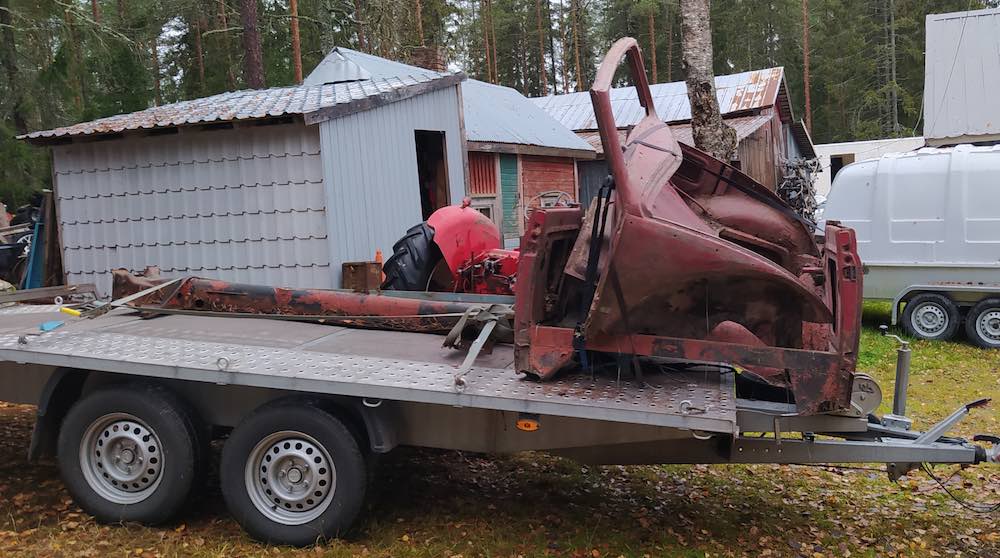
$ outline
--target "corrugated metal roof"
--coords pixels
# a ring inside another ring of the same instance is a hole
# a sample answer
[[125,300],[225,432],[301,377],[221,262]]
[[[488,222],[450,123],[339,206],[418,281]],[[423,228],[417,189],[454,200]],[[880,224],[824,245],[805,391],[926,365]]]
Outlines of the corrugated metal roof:
[[[445,87],[447,78],[453,76],[432,72],[354,82],[237,91],[155,107],[133,113],[114,116],[45,131],[34,132],[18,138],[37,139],[122,132],[128,130],[171,127],[203,123],[256,119],[294,114],[307,114],[337,106],[349,107],[353,103],[383,96],[388,99],[417,85],[439,81]],[[364,109],[359,102],[359,111]]]
[[357,72],[354,68],[360,69],[362,75],[367,73],[367,77],[359,77],[354,79],[382,79],[412,76],[433,76],[440,77],[446,74],[388,59],[343,47],[335,47],[307,77],[303,83],[333,83],[347,80]]
[[[726,114],[770,107],[778,103],[778,94],[784,84],[783,68],[778,67],[715,77],[716,89],[721,113]],[[574,131],[598,129],[588,91],[531,99],[566,127]],[[685,81],[650,85],[657,114],[666,122],[690,120],[691,116]],[[613,88],[611,93],[612,105],[616,122],[620,128],[636,125],[644,115],[634,87]],[[788,106],[781,106],[779,110],[788,110]]]
[[[771,120],[771,115],[767,114],[749,116],[725,118],[725,123],[733,128],[737,134],[737,142],[749,136]],[[682,143],[693,146],[694,142],[690,123],[670,124],[671,130],[677,140]],[[598,131],[581,131],[576,134],[596,149],[599,154],[603,154],[603,147]],[[620,129],[618,133],[623,144],[628,130]]]
[[[592,151],[591,147],[516,90],[475,80],[467,80],[462,83],[463,107],[467,140],[475,142],[503,143],[585,151]],[[441,75],[436,72],[342,47],[336,47],[306,78],[305,83],[323,83],[349,80],[354,76],[368,75],[373,78],[387,78],[420,75]],[[367,79],[362,76],[352,79]]]
[[995,96],[1000,87],[1000,8],[964,12],[928,15],[926,19],[926,42],[924,102],[924,137],[932,144],[982,141],[1000,137],[1000,103],[996,102]]
[[366,80],[372,77],[368,72],[346,57],[336,49],[329,53],[303,81],[303,85],[320,85],[326,83],[335,83]]
[[594,150],[589,144],[581,139],[516,90],[475,80],[466,80],[462,85],[466,135],[469,141],[480,142],[496,142],[588,151]]

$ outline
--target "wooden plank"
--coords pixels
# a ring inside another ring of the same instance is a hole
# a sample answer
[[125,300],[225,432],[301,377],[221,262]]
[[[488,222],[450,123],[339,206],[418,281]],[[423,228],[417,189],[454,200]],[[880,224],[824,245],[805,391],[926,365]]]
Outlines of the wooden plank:
[[520,236],[519,222],[520,223],[518,196],[518,156],[509,154],[501,154],[499,168],[502,203],[501,201],[503,217],[502,224],[504,238],[516,238]]
[[495,196],[497,192],[496,167],[496,155],[492,153],[476,152],[468,152],[470,182],[469,180],[469,193],[473,196]]
[[532,145],[491,142],[486,142],[468,141],[468,149],[472,151],[529,155],[564,157],[579,159],[595,159],[599,156],[596,151],[579,149],[573,149]]

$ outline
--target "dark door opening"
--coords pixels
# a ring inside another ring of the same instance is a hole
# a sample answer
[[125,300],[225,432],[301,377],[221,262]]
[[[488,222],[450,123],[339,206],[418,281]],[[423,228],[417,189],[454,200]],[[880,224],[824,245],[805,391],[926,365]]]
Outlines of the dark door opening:
[[440,131],[415,130],[415,140],[422,215],[425,220],[437,209],[449,204],[449,194],[445,145],[445,133]]
[[832,155],[831,158],[830,171],[831,175],[830,179],[832,183],[836,176],[843,167],[854,162],[855,162],[855,154],[843,154],[839,155]]

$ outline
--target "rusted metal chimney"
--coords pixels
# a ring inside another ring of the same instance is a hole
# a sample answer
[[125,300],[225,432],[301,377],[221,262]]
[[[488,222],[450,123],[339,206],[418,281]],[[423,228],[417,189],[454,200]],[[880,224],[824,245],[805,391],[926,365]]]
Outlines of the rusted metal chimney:
[[443,72],[447,71],[446,50],[445,46],[417,46],[410,49],[410,64],[434,71]]

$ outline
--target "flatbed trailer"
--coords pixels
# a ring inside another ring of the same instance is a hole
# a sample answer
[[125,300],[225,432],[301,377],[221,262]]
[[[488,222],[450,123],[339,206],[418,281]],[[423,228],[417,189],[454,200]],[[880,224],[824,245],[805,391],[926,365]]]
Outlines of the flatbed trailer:
[[[988,436],[968,441],[946,435],[957,421],[988,400],[971,401],[925,432],[912,432],[904,411],[907,351],[902,349],[892,416],[875,417],[882,393],[875,380],[856,370],[860,326],[861,275],[853,230],[828,222],[824,246],[816,245],[811,226],[772,193],[723,161],[677,142],[656,111],[636,40],[616,41],[599,69],[591,94],[611,173],[589,214],[578,207],[552,207],[531,212],[519,252],[472,249],[478,225],[465,223],[447,243],[444,226],[415,228],[406,234],[425,241],[433,232],[444,259],[452,269],[468,269],[473,292],[514,293],[506,302],[480,295],[429,293],[356,293],[237,284],[205,278],[137,279],[129,270],[116,270],[116,285],[128,288],[61,327],[58,306],[0,307],[0,400],[38,405],[29,458],[55,455],[65,484],[79,505],[101,521],[159,523],[174,517],[200,488],[209,466],[209,442],[223,439],[219,478],[228,509],[247,532],[263,541],[301,545],[340,535],[351,526],[365,499],[375,456],[402,445],[497,453],[541,451],[591,464],[707,463],[886,463],[889,476],[898,478],[922,464],[997,462],[1000,439]],[[619,64],[627,58],[644,117],[620,142],[609,92]],[[419,270],[416,242],[392,256]],[[419,291],[429,278],[413,277]]]
[[[205,446],[210,439],[226,437],[221,476],[229,509],[252,535],[265,541],[303,545],[345,531],[361,506],[373,456],[403,445],[496,453],[542,451],[591,464],[722,463],[888,463],[890,475],[902,475],[920,463],[974,463],[997,460],[996,452],[945,434],[972,406],[964,407],[924,434],[880,424],[866,415],[794,416],[795,406],[737,398],[733,370],[724,364],[647,374],[640,380],[608,374],[573,373],[545,383],[514,374],[512,350],[503,345],[477,357],[460,382],[456,381],[465,353],[441,347],[440,336],[253,318],[171,315],[147,319],[128,309],[117,309],[97,319],[71,321],[55,331],[40,334],[38,324],[64,318],[56,305],[0,307],[0,400],[39,406],[28,458],[57,455],[65,482],[83,508],[105,521],[128,519],[154,523],[168,519],[197,487],[207,463]],[[254,473],[272,457],[283,469],[274,476]],[[324,437],[323,420],[347,435]],[[332,463],[330,469],[308,462],[314,452]],[[268,489],[283,483],[284,492],[263,502]],[[187,435],[175,435],[176,424],[187,425]],[[129,464],[146,464],[137,474]]]

